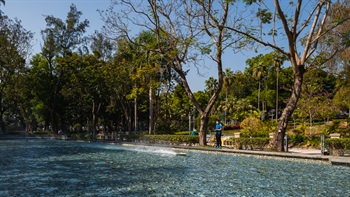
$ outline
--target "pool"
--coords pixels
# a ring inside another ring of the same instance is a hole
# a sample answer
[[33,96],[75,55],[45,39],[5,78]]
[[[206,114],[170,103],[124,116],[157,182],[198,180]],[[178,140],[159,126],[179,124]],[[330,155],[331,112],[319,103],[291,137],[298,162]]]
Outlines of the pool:
[[180,150],[168,148],[141,146],[126,146],[115,144],[46,140],[0,140],[0,196],[350,196],[350,168],[342,166],[332,166],[326,162],[295,159],[286,159],[257,156],[248,156],[210,152],[204,152],[185,150],[181,150],[186,156],[177,155]]

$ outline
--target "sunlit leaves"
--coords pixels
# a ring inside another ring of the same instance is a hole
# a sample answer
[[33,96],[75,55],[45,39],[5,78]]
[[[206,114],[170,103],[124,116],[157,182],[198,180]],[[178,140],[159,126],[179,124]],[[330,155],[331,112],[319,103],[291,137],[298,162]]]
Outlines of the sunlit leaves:
[[272,13],[266,9],[259,9],[257,13],[256,14],[257,17],[260,18],[260,19],[263,24],[270,23],[271,23],[272,17]]
[[252,5],[254,3],[262,1],[260,0],[244,0],[242,1],[248,5]]

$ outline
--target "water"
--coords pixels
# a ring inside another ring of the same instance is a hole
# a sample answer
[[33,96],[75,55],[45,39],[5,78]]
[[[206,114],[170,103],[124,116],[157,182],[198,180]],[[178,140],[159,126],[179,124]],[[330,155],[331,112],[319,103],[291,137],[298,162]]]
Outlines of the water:
[[[280,159],[265,157],[246,156],[208,152],[187,151],[150,147],[125,146],[110,144],[45,140],[26,141],[22,140],[0,140],[0,196],[279,196],[350,196],[350,167],[333,166],[325,162],[287,159]],[[188,156],[176,156],[178,151],[185,152]]]

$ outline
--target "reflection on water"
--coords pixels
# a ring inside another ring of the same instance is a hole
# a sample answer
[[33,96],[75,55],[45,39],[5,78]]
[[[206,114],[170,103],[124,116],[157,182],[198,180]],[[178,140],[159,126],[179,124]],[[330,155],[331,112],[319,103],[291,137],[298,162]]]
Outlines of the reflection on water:
[[186,157],[176,156],[176,150],[161,148],[126,146],[96,143],[43,140],[28,141],[22,140],[0,140],[0,196],[350,196],[350,167],[332,166],[323,162],[243,156],[228,154],[208,153],[188,151]]

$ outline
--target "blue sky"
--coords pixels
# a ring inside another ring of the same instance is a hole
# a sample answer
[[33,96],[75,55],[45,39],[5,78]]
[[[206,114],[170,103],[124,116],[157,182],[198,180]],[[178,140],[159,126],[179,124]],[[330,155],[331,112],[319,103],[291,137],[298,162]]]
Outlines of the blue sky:
[[[97,10],[107,10],[111,4],[109,0],[5,0],[5,6],[1,6],[1,10],[8,16],[13,19],[14,18],[21,20],[24,28],[36,34],[33,43],[33,54],[40,52],[42,41],[40,31],[44,29],[46,25],[45,20],[45,16],[50,15],[65,20],[70,8],[70,5],[75,4],[78,10],[83,13],[81,20],[88,19],[90,23],[90,27],[88,29],[87,34],[91,34],[96,30],[100,30],[104,24]],[[192,68],[188,75],[188,80],[192,91],[204,90],[205,86],[205,80],[211,76],[216,78],[216,64],[211,61],[205,61],[205,68],[200,71],[203,76],[199,76],[196,69]],[[235,54],[229,50],[226,50],[223,59],[224,69],[229,67],[233,71],[240,70],[244,70],[246,59],[258,55],[257,53],[243,54],[244,53]]]

